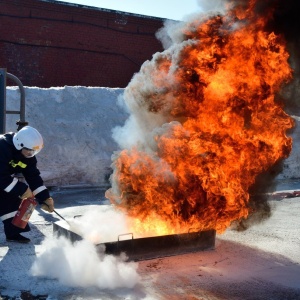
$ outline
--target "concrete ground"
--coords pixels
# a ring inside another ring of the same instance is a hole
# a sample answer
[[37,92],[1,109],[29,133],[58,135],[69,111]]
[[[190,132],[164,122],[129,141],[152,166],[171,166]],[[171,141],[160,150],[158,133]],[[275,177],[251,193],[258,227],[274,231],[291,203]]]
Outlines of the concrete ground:
[[[291,191],[300,191],[300,184],[296,182],[287,185],[283,182],[279,189],[277,196],[270,201],[273,212],[271,217],[263,223],[254,226],[243,232],[237,232],[230,229],[221,235],[217,235],[215,249],[213,250],[167,257],[138,262],[138,272],[141,278],[139,282],[134,288],[102,289],[93,287],[87,288],[65,286],[55,279],[35,277],[30,275],[29,271],[38,254],[42,251],[42,241],[47,237],[53,235],[53,222],[61,221],[58,215],[45,213],[38,208],[31,217],[31,225],[32,231],[25,235],[31,238],[32,242],[26,245],[5,242],[4,234],[0,234],[0,300],[34,300],[74,300],[85,299],[89,300],[106,299],[148,299],[225,300],[284,300],[295,300],[300,299],[300,239],[299,235],[300,221],[300,197],[286,197],[285,192],[289,195]],[[75,188],[71,189],[52,190],[52,195],[55,200],[56,211],[65,218],[70,218],[83,213],[88,209],[101,205],[110,205],[104,196],[105,189],[86,189]],[[4,228],[0,227],[1,233]]]

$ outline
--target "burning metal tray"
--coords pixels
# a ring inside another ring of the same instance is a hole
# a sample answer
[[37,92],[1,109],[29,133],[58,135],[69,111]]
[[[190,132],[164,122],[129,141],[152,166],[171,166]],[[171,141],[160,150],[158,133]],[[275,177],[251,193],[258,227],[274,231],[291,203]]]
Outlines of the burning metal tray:
[[[99,249],[105,247],[105,254],[119,255],[123,252],[127,254],[128,260],[135,260],[133,261],[152,259],[162,257],[178,255],[182,254],[214,249],[215,245],[215,238],[216,234],[215,230],[208,230],[206,231],[188,232],[188,233],[169,235],[151,237],[139,238],[134,238],[133,234],[130,233],[119,235],[117,240],[113,242],[109,242],[101,243],[96,245]],[[73,242],[78,241],[83,239],[83,237],[69,229],[67,224],[61,220],[57,222],[53,223],[53,232],[59,236],[64,236]],[[123,238],[127,237],[127,239]]]

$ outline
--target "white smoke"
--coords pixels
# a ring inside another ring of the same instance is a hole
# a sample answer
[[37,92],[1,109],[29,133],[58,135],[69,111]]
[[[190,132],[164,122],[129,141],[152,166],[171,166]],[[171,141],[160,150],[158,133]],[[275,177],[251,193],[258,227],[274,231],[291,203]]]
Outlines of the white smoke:
[[130,116],[122,127],[120,126],[115,127],[112,131],[112,137],[122,149],[128,149],[135,145],[139,143],[144,143],[144,136],[143,131],[139,125],[136,118],[134,116]]
[[43,252],[39,254],[31,269],[32,275],[58,279],[64,285],[76,287],[97,287],[102,289],[131,288],[135,286],[139,280],[139,276],[137,272],[138,263],[126,262],[126,257],[122,255],[118,257],[105,254],[104,246],[95,245],[106,242],[114,241],[118,240],[119,235],[128,233],[125,214],[115,210],[111,205],[109,206],[99,206],[87,211],[81,216],[68,221],[68,225],[64,224],[65,227],[83,237],[83,240],[73,244],[64,237],[59,237],[48,238],[43,241],[42,246]]
[[70,230],[77,233],[85,239],[90,241],[96,244],[114,241],[118,240],[118,236],[122,234],[127,234],[129,231],[126,220],[126,216],[122,212],[115,210],[113,206],[109,205],[110,206],[99,206],[87,211],[80,217],[72,220],[68,220],[70,226]]
[[73,244],[67,239],[62,237],[58,238],[53,237],[45,239],[42,244],[43,252],[39,254],[31,269],[32,276],[38,276],[58,279],[63,285],[75,287],[97,287],[101,289],[132,288],[139,282],[139,276],[137,272],[138,264],[133,262],[126,262],[126,258],[122,256],[118,257],[110,255],[106,255],[98,249],[98,251],[92,242],[85,240],[80,241]]
[[[186,35],[186,31],[191,31],[194,25],[195,29],[201,23],[215,14],[224,12],[225,9],[222,0],[207,1],[199,1],[200,13],[199,11],[186,17],[185,22],[179,22],[171,20],[166,20],[163,27],[156,33],[156,37],[160,40],[165,50],[163,53],[155,53],[151,61],[145,61],[139,72],[134,75],[131,81],[125,90],[124,94],[118,99],[119,103],[125,111],[130,114],[124,125],[113,128],[112,136],[121,149],[129,149],[137,145],[140,150],[151,150],[148,144],[152,137],[151,135],[152,131],[166,123],[172,121],[165,111],[174,106],[171,93],[165,93],[165,97],[163,102],[164,110],[158,113],[147,106],[149,96],[149,102],[153,102],[151,98],[164,93],[163,89],[167,87],[171,89],[173,80],[172,73],[174,71],[172,65],[167,76],[161,74],[161,70],[157,69],[157,65],[162,59],[172,61],[175,69],[176,63],[183,47],[184,48],[189,43],[193,43],[193,40],[187,40]],[[156,77],[154,82],[151,77]]]
[[[165,50],[161,53],[155,53],[151,61],[145,61],[139,72],[134,75],[131,81],[125,90],[123,96],[119,100],[125,110],[130,115],[123,126],[114,127],[112,136],[121,149],[129,149],[136,146],[141,150],[152,151],[150,146],[153,130],[160,127],[164,124],[173,121],[169,116],[168,111],[170,107],[174,107],[172,92],[169,92],[176,89],[175,83],[173,87],[173,72],[176,72],[177,62],[180,58],[181,50],[189,44],[195,43],[193,39],[187,39],[186,32],[191,32],[207,19],[213,15],[225,13],[225,7],[224,0],[198,0],[200,10],[186,17],[184,22],[180,22],[171,20],[166,20],[163,27],[157,31],[156,36],[161,42]],[[173,62],[167,75],[156,67],[162,60]],[[160,99],[159,113],[148,106],[150,102],[155,102],[155,95],[164,95],[164,100]]]
[[226,9],[225,5],[226,3],[226,1],[222,0],[197,0],[199,6],[200,6],[204,13],[212,12],[212,11],[216,12],[216,11],[220,13],[224,13]]
[[[121,149],[129,149],[136,145],[144,147],[145,149],[149,148],[147,144],[149,140],[149,134],[156,128],[169,121],[162,113],[159,114],[151,111],[148,106],[150,104],[146,102],[147,96],[152,97],[155,93],[160,94],[162,91],[157,88],[151,79],[151,74],[153,75],[158,72],[156,68],[156,59],[161,59],[161,57],[164,53],[157,53],[153,55],[153,60],[145,62],[142,66],[140,72],[135,74],[130,83],[124,91],[123,99],[123,103],[126,107],[126,111],[131,113],[130,114],[123,127],[116,127],[113,129],[112,136]],[[167,86],[163,81],[170,79],[163,77],[161,86]],[[166,96],[165,103],[166,105],[170,99],[169,100]],[[166,51],[165,55],[169,55],[171,53]]]
[[181,27],[182,29],[182,24],[183,23],[170,20],[166,20],[163,27],[156,32],[156,38],[161,42],[164,49],[168,49],[170,47],[177,41],[183,40],[182,39],[182,32]]
[[156,38],[161,42],[164,49],[167,49],[176,44],[182,43],[185,39],[185,30],[186,24],[195,23],[193,24],[199,23],[213,15],[220,14],[224,14],[226,11],[226,1],[222,0],[198,0],[199,11],[192,14],[187,15],[183,20],[183,22],[176,21],[170,20],[166,20],[163,27],[156,32]]

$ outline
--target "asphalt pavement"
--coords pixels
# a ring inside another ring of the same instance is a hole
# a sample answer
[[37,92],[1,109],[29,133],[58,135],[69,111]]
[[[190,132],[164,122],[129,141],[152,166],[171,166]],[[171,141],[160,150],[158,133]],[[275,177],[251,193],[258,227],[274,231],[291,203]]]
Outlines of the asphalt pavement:
[[[52,280],[51,289],[55,289],[60,290],[58,298],[51,298],[45,291],[42,283],[47,281],[40,278],[34,278],[28,273],[40,248],[41,243],[45,238],[53,235],[53,223],[61,220],[61,217],[54,213],[50,214],[42,211],[38,206],[30,218],[30,223],[31,231],[22,235],[30,238],[31,242],[27,244],[23,244],[6,241],[3,231],[3,223],[0,224],[0,300],[31,300],[60,299],[74,299],[73,289],[63,288]],[[107,187],[102,187],[98,188],[83,186],[72,186],[70,187],[51,188],[51,195],[55,201],[55,211],[64,218],[68,219],[81,214],[92,206],[106,205],[110,202],[103,196]],[[47,284],[49,287],[49,279]]]
[[[299,198],[300,185],[298,181],[280,182],[277,188],[277,192],[271,201],[273,212],[272,216],[262,224],[252,227],[246,231],[241,233],[229,230],[224,235],[217,235],[215,250],[193,253],[170,257],[149,260],[139,262],[138,271],[141,277],[140,283],[132,289],[125,288],[111,289],[72,287],[63,284],[56,279],[50,277],[44,278],[32,276],[29,271],[38,254],[44,251],[42,244],[45,238],[53,236],[53,223],[62,220],[58,215],[46,213],[37,207],[30,219],[31,231],[25,234],[32,242],[28,244],[8,243],[5,239],[2,222],[0,226],[0,300],[142,300],[159,300],[163,299],[180,300],[271,300],[300,300],[300,249],[299,226],[300,196]],[[70,219],[100,205],[111,205],[104,195],[107,187],[76,187],[52,188],[51,195],[55,201],[55,209],[63,218]]]

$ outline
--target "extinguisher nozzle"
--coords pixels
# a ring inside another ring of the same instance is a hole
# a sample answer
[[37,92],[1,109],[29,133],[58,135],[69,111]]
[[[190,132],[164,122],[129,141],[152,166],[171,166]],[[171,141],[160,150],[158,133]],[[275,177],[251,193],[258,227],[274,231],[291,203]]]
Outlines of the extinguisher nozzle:
[[[57,211],[53,209],[53,212],[57,215],[63,220],[69,224],[69,222],[57,212]],[[49,207],[49,205],[44,202],[42,203]]]
[[60,214],[55,210],[52,211],[62,219],[67,222],[65,218],[60,215]]

